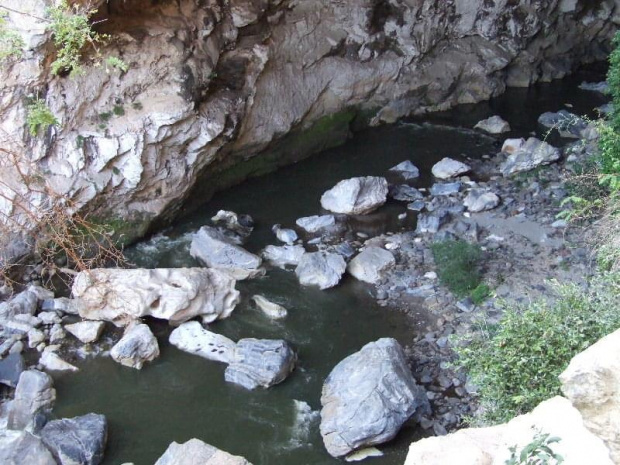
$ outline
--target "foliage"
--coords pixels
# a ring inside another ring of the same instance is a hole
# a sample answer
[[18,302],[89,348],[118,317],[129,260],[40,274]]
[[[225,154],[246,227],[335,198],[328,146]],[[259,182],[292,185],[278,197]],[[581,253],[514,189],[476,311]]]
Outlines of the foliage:
[[459,357],[457,363],[467,370],[472,381],[477,387],[482,410],[477,420],[482,424],[505,422],[516,415],[529,411],[542,401],[560,393],[558,375],[565,369],[572,357],[620,326],[620,274],[609,273],[593,279],[587,291],[574,284],[555,285],[557,295],[554,302],[538,301],[526,307],[504,305],[505,311],[503,318],[497,325],[481,324],[478,332],[471,341],[459,340],[454,346]]
[[458,297],[466,296],[470,292],[476,289],[481,283],[481,275],[479,267],[482,256],[481,249],[477,246],[464,241],[457,241],[450,240],[433,243],[431,247],[437,268],[438,276],[443,284],[454,294]]
[[106,66],[106,70],[108,73],[110,69],[115,69],[113,68],[120,70],[121,72],[125,72],[128,70],[128,66],[124,61],[119,58],[114,56],[111,56],[106,58],[105,62]]
[[487,284],[481,283],[475,288],[471,291],[470,296],[471,299],[474,304],[477,305],[481,304],[485,299],[491,295],[491,290]]
[[46,105],[44,100],[37,98],[27,106],[27,115],[26,119],[30,134],[34,137],[38,134],[40,129],[47,130],[48,127],[52,125],[59,125],[58,121],[52,112]]
[[560,442],[561,439],[557,437],[550,437],[550,434],[538,431],[531,442],[523,448],[517,456],[516,446],[510,447],[511,457],[505,461],[505,465],[560,465],[564,460],[562,456],[554,452],[551,447],[552,444]]
[[0,10],[0,61],[12,57],[18,57],[22,54],[22,50],[25,46],[24,41],[18,33],[7,28],[6,18],[8,14],[6,11]]

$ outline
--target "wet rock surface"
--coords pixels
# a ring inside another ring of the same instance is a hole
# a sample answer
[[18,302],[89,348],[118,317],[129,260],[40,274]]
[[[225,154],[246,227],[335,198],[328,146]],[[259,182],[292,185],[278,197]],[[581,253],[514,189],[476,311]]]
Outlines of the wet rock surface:
[[103,415],[93,414],[89,414],[78,417],[51,421],[41,430],[41,439],[52,453],[60,465],[97,465],[102,462],[107,438],[107,421]]

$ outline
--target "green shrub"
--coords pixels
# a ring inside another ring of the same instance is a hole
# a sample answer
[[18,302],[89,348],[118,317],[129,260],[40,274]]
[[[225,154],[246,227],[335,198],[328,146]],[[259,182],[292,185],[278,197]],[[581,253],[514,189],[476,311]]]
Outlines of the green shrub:
[[459,340],[454,345],[458,357],[458,365],[465,368],[474,384],[479,388],[478,392],[482,410],[476,422],[483,424],[504,422],[519,414],[529,411],[542,401],[560,393],[558,376],[567,366],[571,358],[604,336],[620,327],[620,274],[608,274],[594,279],[587,291],[574,284],[556,285],[557,294],[554,303],[536,302],[525,308],[506,306],[504,315],[500,323],[494,326],[482,326],[472,341]]
[[516,446],[510,447],[511,457],[505,461],[505,465],[558,465],[564,462],[563,457],[552,450],[552,444],[560,442],[561,439],[557,437],[550,437],[550,434],[538,431],[531,442],[523,448],[517,456]]
[[457,241],[449,240],[432,244],[431,248],[436,266],[439,279],[456,297],[463,297],[467,295],[481,284],[481,275],[479,267],[482,256],[482,252],[479,246],[468,243],[464,241]]
[[26,119],[30,134],[34,137],[38,134],[40,129],[47,130],[48,127],[52,125],[59,125],[58,121],[51,111],[46,105],[44,100],[38,98],[27,106],[27,115]]
[[18,33],[7,28],[6,18],[8,14],[6,11],[0,10],[0,61],[12,57],[18,57],[22,54],[22,50],[25,46],[24,41]]

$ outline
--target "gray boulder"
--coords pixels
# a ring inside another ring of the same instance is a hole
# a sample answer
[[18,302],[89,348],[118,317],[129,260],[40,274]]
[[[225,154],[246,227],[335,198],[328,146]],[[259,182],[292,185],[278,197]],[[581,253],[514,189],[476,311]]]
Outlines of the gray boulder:
[[588,123],[578,116],[565,110],[561,110],[557,113],[551,112],[544,112],[538,119],[538,123],[544,127],[551,130],[557,130],[562,137],[573,138],[581,138],[584,132],[588,127]]
[[453,159],[446,157],[437,163],[432,167],[432,173],[436,178],[441,179],[449,179],[468,172],[471,168],[467,165],[463,163]]
[[395,265],[395,258],[390,252],[382,248],[373,246],[365,249],[354,258],[352,259],[347,268],[348,273],[360,280],[368,283],[375,284],[380,280],[385,272]]
[[8,410],[8,418],[7,425],[8,429],[37,431],[44,424],[56,398],[56,392],[53,386],[53,380],[48,374],[37,370],[29,370],[22,372],[16,389],[14,399],[10,404]]
[[410,161],[406,160],[391,168],[389,171],[398,175],[407,181],[417,179],[420,175],[419,169]]
[[171,333],[169,339],[170,343],[179,349],[192,354],[214,361],[226,363],[230,363],[234,360],[236,343],[226,337],[207,330],[198,322],[193,321],[182,324]]
[[0,383],[15,388],[25,367],[23,358],[21,354],[11,354],[0,361]]
[[288,265],[297,266],[302,257],[306,252],[305,248],[301,245],[293,245],[277,246],[269,245],[262,251],[262,257],[273,265],[279,267],[283,268]]
[[513,152],[500,167],[501,174],[506,177],[516,173],[532,170],[538,166],[552,163],[560,158],[560,150],[545,142],[541,141],[537,138],[531,137],[525,142],[521,148]]
[[320,431],[327,451],[334,457],[341,457],[357,449],[383,443],[395,437],[402,425],[418,411],[428,410],[428,402],[424,390],[416,384],[408,365],[402,348],[396,340],[389,338],[383,338],[365,345],[362,349],[341,361],[331,372],[324,383],[321,399],[322,405]]
[[144,363],[155,359],[160,355],[159,346],[157,340],[149,328],[146,324],[134,324],[127,327],[123,336],[112,348],[110,352],[111,357],[117,362],[125,366],[140,369],[143,367]]
[[368,176],[369,177],[357,177],[341,181],[332,188],[324,193],[321,198],[321,206],[325,209],[337,213],[359,215],[370,213],[385,203],[387,199],[388,189],[388,185],[385,178]]
[[416,233],[429,233],[433,234],[439,231],[440,228],[445,224],[446,224],[450,217],[449,213],[444,210],[440,210],[430,213],[423,213],[418,216],[416,229]]
[[303,255],[295,271],[300,283],[307,286],[317,286],[321,289],[326,289],[336,286],[339,282],[346,269],[346,263],[344,259],[341,255],[335,253],[321,252],[315,252],[313,253],[307,253]]
[[216,229],[208,226],[203,226],[193,237],[190,250],[191,256],[197,259],[210,268],[215,268],[228,274],[235,279],[239,280],[251,278],[259,276],[263,274],[264,270],[260,268],[261,262],[261,258],[247,251],[235,243]]
[[464,200],[464,204],[470,212],[479,212],[493,209],[499,205],[500,199],[495,193],[478,189],[472,189]]
[[315,215],[313,216],[300,218],[296,220],[296,224],[301,228],[307,232],[312,234],[325,230],[335,229],[336,225],[335,218],[333,215]]
[[249,338],[239,340],[236,345],[234,361],[225,370],[225,380],[251,390],[261,387],[267,388],[284,381],[293,370],[297,359],[296,354],[287,342],[282,340],[266,340]]
[[39,361],[40,364],[48,371],[78,371],[78,368],[75,366],[62,359],[56,352],[60,346],[58,345],[51,345],[53,346],[48,346],[44,349]]
[[502,146],[501,152],[511,154],[522,148],[526,141],[524,138],[512,138],[505,140]]
[[18,294],[7,302],[0,303],[0,319],[1,321],[12,319],[18,315],[34,315],[37,310],[38,299],[36,293],[30,290],[26,290]]
[[479,122],[474,126],[475,129],[479,129],[488,133],[493,134],[499,134],[507,132],[511,130],[509,123],[497,115],[495,115]]
[[434,196],[447,196],[457,194],[460,190],[462,186],[462,182],[452,182],[450,183],[435,183],[431,186],[430,190],[430,194]]
[[101,321],[84,321],[66,325],[65,329],[83,343],[91,343],[96,341],[100,336],[104,328],[105,323]]
[[41,430],[40,437],[57,460],[59,465],[97,465],[102,462],[107,438],[107,422],[105,416],[91,413],[78,417],[51,421]]
[[252,465],[247,460],[239,456],[234,456],[194,438],[182,444],[174,442],[170,444],[165,452],[157,461],[154,465]]
[[420,200],[424,198],[423,194],[417,189],[413,187],[406,185],[397,185],[390,188],[389,195],[396,200],[400,201],[411,202],[418,200]]
[[4,465],[58,465],[50,452],[39,438],[26,431],[5,431],[0,432],[0,463]]

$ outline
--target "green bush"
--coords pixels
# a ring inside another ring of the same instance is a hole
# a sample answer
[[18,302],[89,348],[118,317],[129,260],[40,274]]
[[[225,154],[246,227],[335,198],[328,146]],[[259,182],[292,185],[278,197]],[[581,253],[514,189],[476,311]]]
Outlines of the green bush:
[[22,54],[22,50],[25,46],[24,41],[18,33],[7,28],[6,16],[8,15],[6,11],[0,10],[0,61],[12,57],[18,57]]
[[51,125],[59,125],[58,121],[52,112],[46,105],[44,100],[38,98],[27,106],[27,115],[26,119],[30,134],[34,137],[38,134],[41,129],[44,131]]
[[550,434],[538,431],[531,442],[527,445],[517,454],[516,446],[510,447],[511,457],[505,461],[505,465],[560,465],[564,460],[562,456],[554,452],[551,445],[560,442],[561,439],[557,437],[550,437]]
[[456,297],[464,297],[477,288],[481,283],[480,263],[482,258],[482,252],[479,246],[462,241],[448,240],[432,244],[431,248],[436,266],[439,279]]
[[620,326],[620,274],[608,274],[594,279],[587,291],[574,284],[556,285],[557,294],[554,303],[536,302],[525,308],[506,306],[504,315],[500,323],[494,326],[482,326],[472,341],[459,340],[454,344],[458,359],[458,365],[466,369],[473,383],[477,386],[482,409],[476,423],[484,424],[504,422],[519,414],[529,411],[542,401],[560,393],[558,375],[565,369],[572,357]]

